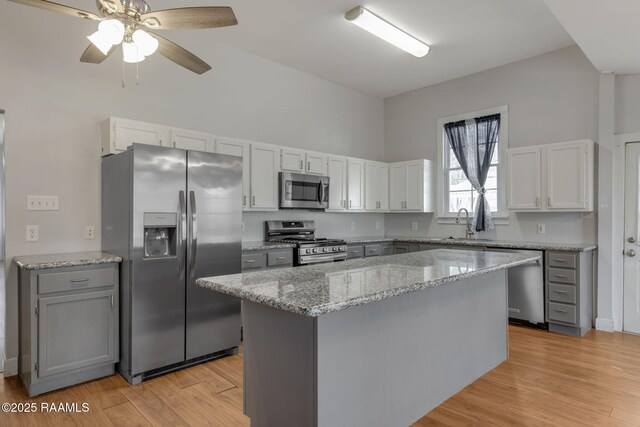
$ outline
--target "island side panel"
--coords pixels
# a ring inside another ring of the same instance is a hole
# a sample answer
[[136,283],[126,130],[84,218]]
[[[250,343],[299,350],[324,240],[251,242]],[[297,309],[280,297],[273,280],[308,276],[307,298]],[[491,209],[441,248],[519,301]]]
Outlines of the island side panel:
[[288,427],[316,426],[315,339],[316,319],[273,308],[244,300],[242,306],[244,341],[243,355],[244,375],[244,414],[251,418],[252,427],[271,426]]
[[318,426],[407,426],[506,359],[508,350],[506,271],[499,271],[320,316],[317,321],[317,395]]

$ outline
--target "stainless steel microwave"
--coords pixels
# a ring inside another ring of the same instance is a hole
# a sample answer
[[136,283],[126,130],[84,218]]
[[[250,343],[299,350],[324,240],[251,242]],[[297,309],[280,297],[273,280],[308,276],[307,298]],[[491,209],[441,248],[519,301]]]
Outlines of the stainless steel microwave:
[[329,192],[329,177],[309,175],[285,172],[279,173],[280,193],[280,208],[299,209],[324,209],[328,208]]

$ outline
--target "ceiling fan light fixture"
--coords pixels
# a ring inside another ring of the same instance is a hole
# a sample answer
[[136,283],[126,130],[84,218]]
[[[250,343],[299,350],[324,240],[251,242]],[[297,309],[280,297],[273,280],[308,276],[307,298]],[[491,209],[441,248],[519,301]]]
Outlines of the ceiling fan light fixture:
[[123,58],[124,62],[129,63],[137,63],[143,61],[145,57],[135,43],[131,42],[123,42],[122,44],[123,54]]
[[388,22],[361,6],[357,6],[346,13],[345,18],[352,23],[403,50],[417,57],[423,57],[429,53],[430,47],[426,44]]
[[124,24],[120,21],[116,19],[111,19],[100,22],[98,29],[104,39],[108,40],[113,45],[121,44],[124,38],[125,30]]
[[91,42],[94,45],[106,56],[113,45],[110,41],[106,39],[100,31],[97,31],[91,35],[87,37]]
[[132,35],[132,39],[135,44],[138,48],[141,53],[146,57],[152,55],[158,48],[159,44],[158,40],[145,31],[138,28]]

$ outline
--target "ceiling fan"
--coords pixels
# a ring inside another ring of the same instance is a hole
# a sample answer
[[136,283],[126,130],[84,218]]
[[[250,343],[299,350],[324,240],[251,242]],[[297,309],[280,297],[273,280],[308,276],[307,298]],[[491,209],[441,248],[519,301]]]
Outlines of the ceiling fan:
[[179,65],[197,74],[202,74],[210,70],[211,66],[187,50],[159,35],[145,30],[184,29],[199,29],[231,26],[238,24],[232,8],[228,7],[189,7],[161,10],[153,12],[144,0],[96,0],[98,14],[45,0],[8,0],[18,3],[95,21],[100,21],[98,31],[87,37],[91,42],[80,58],[80,62],[99,64],[112,54],[116,47],[122,43],[123,61],[129,63],[138,63],[157,50],[160,54]]

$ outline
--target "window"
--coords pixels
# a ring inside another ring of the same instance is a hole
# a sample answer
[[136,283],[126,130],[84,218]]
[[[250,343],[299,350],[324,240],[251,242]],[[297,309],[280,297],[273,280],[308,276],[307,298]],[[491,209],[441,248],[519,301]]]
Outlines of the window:
[[499,113],[501,117],[501,124],[497,143],[491,160],[491,164],[485,186],[486,192],[485,196],[491,208],[495,222],[504,224],[507,217],[503,166],[506,161],[506,149],[508,145],[508,113],[507,106],[439,119],[438,123],[438,216],[439,222],[450,222],[451,218],[455,218],[459,209],[465,208],[472,214],[474,210],[477,198],[477,193],[472,187],[461,168],[449,143],[443,127],[446,123]]

